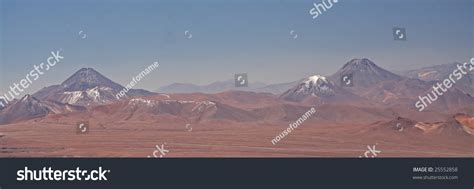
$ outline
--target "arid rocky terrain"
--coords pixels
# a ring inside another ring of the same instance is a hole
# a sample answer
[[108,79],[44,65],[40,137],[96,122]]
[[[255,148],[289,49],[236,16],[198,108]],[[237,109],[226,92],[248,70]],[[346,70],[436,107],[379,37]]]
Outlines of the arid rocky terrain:
[[[243,91],[229,90],[217,93],[158,93],[141,90],[133,90],[124,98],[116,99],[114,95],[124,87],[90,68],[80,70],[62,83],[44,88],[36,93],[11,102],[0,112],[0,157],[152,157],[157,145],[162,146],[168,151],[164,157],[362,157],[369,151],[370,156],[383,157],[474,157],[474,99],[471,95],[471,75],[458,87],[453,87],[423,111],[418,111],[414,105],[420,96],[427,93],[438,79],[416,78],[409,75],[421,75],[426,71],[433,72],[434,68],[408,72],[403,77],[379,67],[368,59],[353,59],[345,64],[335,74],[326,77],[317,74],[284,84],[271,86],[274,91],[286,91],[282,93],[262,92],[262,88],[254,91]],[[275,146],[271,141],[312,107],[317,111],[302,123]],[[351,74],[353,85],[345,87],[340,78]],[[87,122],[87,132],[81,133],[77,126]],[[374,147],[380,152],[374,153],[367,146]]]

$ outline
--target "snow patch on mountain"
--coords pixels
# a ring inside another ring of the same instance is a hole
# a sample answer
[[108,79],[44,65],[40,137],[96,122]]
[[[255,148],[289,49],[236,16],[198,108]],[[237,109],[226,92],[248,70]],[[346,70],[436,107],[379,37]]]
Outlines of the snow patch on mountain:
[[333,84],[325,77],[320,75],[314,75],[307,78],[295,88],[294,93],[301,93],[301,94],[317,96],[324,95],[330,95],[334,92],[332,88]]
[[[60,85],[54,85],[43,89],[34,94],[34,96],[42,100],[48,100],[71,104],[84,106],[95,105],[99,105],[111,103],[117,101],[115,95],[124,88],[124,87],[119,84],[112,81],[93,69],[91,68],[82,68],[70,77]],[[128,92],[130,96],[147,96],[156,94],[145,90],[136,89],[132,89]]]

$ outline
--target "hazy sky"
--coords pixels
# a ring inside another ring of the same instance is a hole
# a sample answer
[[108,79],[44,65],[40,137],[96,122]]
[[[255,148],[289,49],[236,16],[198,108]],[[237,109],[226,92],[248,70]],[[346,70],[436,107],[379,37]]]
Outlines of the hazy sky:
[[[135,87],[153,90],[174,82],[184,82],[202,84],[231,79],[235,73],[248,73],[250,82],[276,83],[294,81],[312,74],[330,75],[352,58],[367,57],[380,66],[389,70],[404,70],[433,65],[468,61],[473,55],[474,6],[472,0],[342,0],[313,20],[309,12],[314,3],[319,3],[323,0],[195,0],[144,1],[52,0],[0,0],[0,93],[4,93],[13,82],[18,82],[37,64],[46,60],[51,52],[62,48],[64,59],[31,85],[26,92],[32,93],[43,87],[60,83],[82,67],[92,67],[109,78],[123,85],[155,61],[160,63],[160,68],[149,75]],[[407,29],[407,41],[393,41],[392,30],[396,25]],[[295,39],[289,34],[292,29],[299,36]],[[193,37],[189,39],[184,34],[187,29]],[[84,40],[78,32],[82,30],[87,36]]]

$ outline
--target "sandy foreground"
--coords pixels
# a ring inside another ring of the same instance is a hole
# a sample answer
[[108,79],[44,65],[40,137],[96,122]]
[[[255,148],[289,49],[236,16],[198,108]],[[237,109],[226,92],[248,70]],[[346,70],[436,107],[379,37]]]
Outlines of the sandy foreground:
[[[274,146],[270,141],[285,129],[289,125],[281,124],[253,123],[247,124],[211,121],[195,124],[189,124],[185,122],[172,122],[168,123],[144,121],[109,123],[96,120],[89,120],[89,133],[78,133],[75,120],[57,122],[42,120],[36,120],[13,124],[0,126],[0,157],[143,157],[154,156],[171,157],[359,157],[364,155],[380,157],[474,157],[474,136],[458,136],[428,135],[417,133],[404,133],[390,130],[378,129],[376,125],[361,125],[304,123]],[[161,146],[168,152],[162,154],[157,150],[156,145]],[[374,148],[377,152],[370,151],[369,147]]]

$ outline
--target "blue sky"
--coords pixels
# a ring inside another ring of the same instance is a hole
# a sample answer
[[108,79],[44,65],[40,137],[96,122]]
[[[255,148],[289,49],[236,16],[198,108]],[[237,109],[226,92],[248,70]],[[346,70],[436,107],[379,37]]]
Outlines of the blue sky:
[[[309,13],[314,3],[319,3],[323,0],[191,0],[155,1],[141,0],[137,1],[47,0],[38,1],[28,0],[0,0],[0,93],[4,93],[13,82],[18,82],[32,69],[33,65],[45,61],[51,52],[62,48],[65,59],[32,84],[25,93],[32,93],[43,87],[60,83],[82,67],[91,67],[123,85],[155,61],[160,62],[160,68],[147,76],[135,87],[152,90],[174,82],[184,82],[202,84],[231,79],[235,73],[248,73],[251,82],[277,83],[292,81],[314,74],[330,75],[352,58],[366,57],[388,70],[402,70],[454,62],[465,62],[473,56],[473,0],[341,0],[314,20]],[[405,27],[407,31],[407,42],[393,41],[392,30],[395,26]],[[183,34],[187,29],[193,36],[190,40]],[[293,29],[299,38],[293,39],[289,34]],[[88,36],[83,40],[78,33],[82,30]]]

